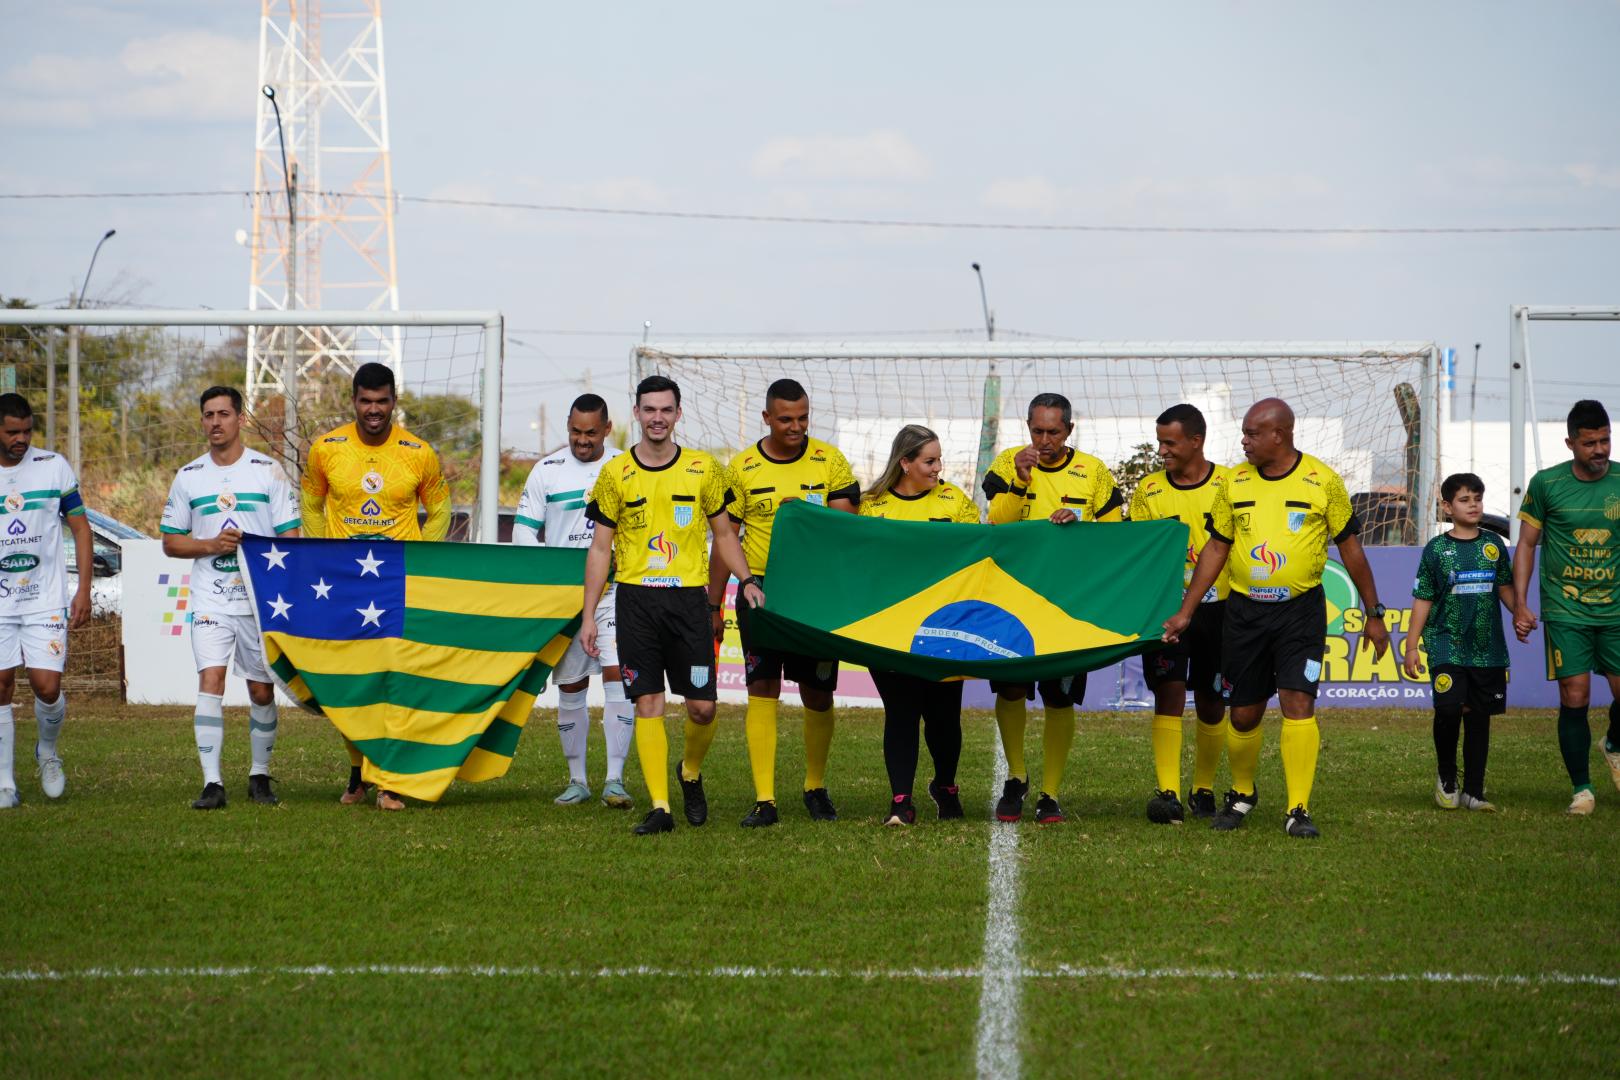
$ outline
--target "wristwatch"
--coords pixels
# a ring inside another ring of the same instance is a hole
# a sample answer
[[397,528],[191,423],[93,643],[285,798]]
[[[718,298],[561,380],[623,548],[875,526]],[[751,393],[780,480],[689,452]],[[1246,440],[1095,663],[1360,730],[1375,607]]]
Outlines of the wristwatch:
[[1375,603],[1372,607],[1366,610],[1366,615],[1374,619],[1380,619],[1384,618],[1386,611],[1385,605],[1381,603]]
[[753,574],[741,580],[739,584],[739,588],[744,588],[749,585],[753,585],[757,588],[761,587],[759,578]]
[[708,608],[711,613],[718,613],[723,610],[723,606],[718,604],[709,603]]

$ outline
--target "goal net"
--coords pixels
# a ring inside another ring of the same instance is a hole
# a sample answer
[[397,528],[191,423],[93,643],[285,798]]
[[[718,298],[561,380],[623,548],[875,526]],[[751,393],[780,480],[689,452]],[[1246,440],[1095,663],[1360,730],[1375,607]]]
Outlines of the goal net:
[[[121,684],[119,645],[122,619],[152,620],[154,631],[182,636],[189,617],[182,579],[160,610],[138,609],[140,593],[123,577],[120,538],[156,537],[167,490],[178,468],[207,450],[199,419],[198,393],[214,384],[236,387],[245,394],[244,441],[282,461],[292,478],[299,476],[310,442],[322,432],[353,420],[350,386],[354,362],[342,345],[360,333],[386,335],[400,344],[395,375],[401,398],[397,419],[437,449],[453,496],[452,540],[496,537],[500,434],[499,421],[502,336],[500,315],[486,312],[337,312],[0,309],[0,392],[15,391],[28,399],[35,412],[34,446],[64,454],[73,464],[91,518],[97,553],[93,624],[70,639],[68,681],[79,690],[118,690]],[[265,344],[299,368],[297,422],[289,428],[279,366],[263,364]],[[249,341],[260,343],[257,368],[249,361]],[[297,346],[290,357],[284,349],[290,333]]]
[[1127,489],[1157,464],[1154,418],[1179,401],[1195,404],[1207,418],[1206,455],[1224,464],[1242,461],[1241,418],[1253,401],[1274,396],[1288,401],[1296,414],[1296,444],[1339,470],[1368,528],[1369,543],[1422,543],[1435,527],[1439,450],[1437,398],[1440,352],[1429,342],[1333,343],[1105,343],[1056,341],[867,343],[807,342],[665,342],[640,345],[631,352],[632,381],[656,372],[675,379],[683,389],[682,442],[717,450],[743,446],[761,437],[764,391],[775,378],[792,377],[811,395],[813,431],[839,445],[863,484],[880,474],[897,428],[913,421],[930,427],[941,437],[946,477],[973,493],[995,452],[1028,442],[1024,419],[1027,402],[1038,393],[1059,392],[1072,400],[1077,418],[1072,444],[1103,459]]

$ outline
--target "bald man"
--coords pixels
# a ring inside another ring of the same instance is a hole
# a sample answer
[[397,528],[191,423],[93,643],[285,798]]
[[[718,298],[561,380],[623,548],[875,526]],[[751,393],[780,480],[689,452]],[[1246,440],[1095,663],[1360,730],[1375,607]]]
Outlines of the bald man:
[[1257,803],[1256,772],[1262,740],[1261,722],[1271,695],[1277,694],[1283,718],[1280,746],[1289,808],[1283,827],[1289,836],[1311,839],[1321,835],[1308,813],[1320,741],[1314,706],[1325,648],[1327,615],[1321,582],[1329,545],[1337,546],[1340,559],[1359,592],[1367,619],[1360,647],[1371,647],[1380,659],[1389,647],[1389,635],[1375,582],[1359,540],[1359,526],[1342,479],[1324,463],[1294,446],[1294,414],[1284,400],[1270,398],[1254,403],[1243,420],[1242,443],[1247,461],[1236,467],[1214,501],[1208,539],[1180,610],[1164,624],[1164,640],[1174,643],[1187,628],[1200,601],[1224,570],[1231,587],[1223,631],[1223,689],[1231,713],[1227,747],[1233,785],[1211,827],[1225,832],[1240,827]]

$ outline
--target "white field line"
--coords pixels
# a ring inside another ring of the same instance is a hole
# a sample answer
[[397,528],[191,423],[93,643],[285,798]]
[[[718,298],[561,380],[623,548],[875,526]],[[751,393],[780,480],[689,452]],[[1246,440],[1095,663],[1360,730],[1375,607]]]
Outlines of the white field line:
[[991,751],[995,762],[990,795],[992,810],[988,851],[988,886],[978,1023],[976,1030],[976,1075],[1016,1080],[1021,1071],[1019,1039],[1021,1031],[1021,966],[1019,940],[1020,869],[1018,859],[1018,827],[996,821],[993,816],[994,803],[1008,775],[1005,761],[998,745]]
[[[0,983],[181,979],[234,979],[288,976],[321,978],[366,975],[460,978],[574,980],[642,979],[925,981],[981,981],[988,975],[984,967],[852,968],[848,969],[741,965],[678,968],[649,965],[586,967],[376,963],[349,965],[276,965],[88,967],[67,969],[37,968],[0,969]],[[1426,984],[1496,987],[1591,986],[1620,989],[1620,975],[1549,972],[1530,974],[1429,971],[1328,973],[1298,970],[1250,971],[1199,967],[1129,968],[1106,966],[1060,965],[1045,968],[1019,967],[1012,971],[1018,978],[1064,982],[1139,981],[1290,983],[1341,985]]]

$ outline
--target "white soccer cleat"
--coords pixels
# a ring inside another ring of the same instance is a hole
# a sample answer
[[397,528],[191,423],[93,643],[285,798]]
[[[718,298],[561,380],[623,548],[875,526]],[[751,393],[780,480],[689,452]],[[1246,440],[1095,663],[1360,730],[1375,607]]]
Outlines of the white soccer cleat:
[[1610,750],[1607,737],[1599,739],[1599,745],[1611,773],[1611,778],[1617,789],[1620,789],[1620,750]]
[[1497,809],[1495,805],[1482,798],[1477,798],[1466,793],[1461,793],[1459,797],[1460,807],[1472,811],[1495,813]]
[[10,809],[18,806],[20,801],[16,790],[12,788],[0,788],[0,810]]
[[1459,792],[1454,782],[1448,791],[1445,781],[1437,776],[1435,787],[1434,796],[1437,805],[1443,809],[1457,809],[1459,805]]
[[1578,816],[1588,816],[1592,814],[1595,808],[1595,797],[1590,789],[1584,789],[1575,793],[1569,806],[1566,811],[1567,815]]
[[48,798],[57,799],[65,792],[65,775],[60,757],[54,756],[40,758],[36,746],[36,759],[39,767],[41,788]]

